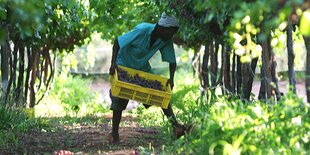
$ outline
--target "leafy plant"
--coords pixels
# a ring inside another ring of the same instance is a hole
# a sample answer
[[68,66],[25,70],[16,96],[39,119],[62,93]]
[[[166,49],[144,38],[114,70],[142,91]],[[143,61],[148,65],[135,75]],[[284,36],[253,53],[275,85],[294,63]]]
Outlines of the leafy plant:
[[73,112],[76,115],[81,111],[85,113],[94,113],[103,112],[108,109],[106,108],[108,107],[104,107],[104,102],[100,96],[99,94],[95,93],[90,90],[90,80],[88,79],[84,79],[78,76],[74,77],[70,76],[61,75],[56,79],[55,86],[52,91],[52,94],[55,94],[60,100],[67,114],[69,114]]
[[[268,154],[272,153],[279,154],[307,154],[309,151],[310,126],[309,113],[309,105],[301,101],[303,100],[292,94],[287,94],[277,105],[255,101],[247,103],[239,100],[240,99],[230,100],[224,97],[218,98],[212,101],[214,104],[210,107],[210,111],[199,110],[202,105],[191,104],[199,113],[193,117],[198,121],[195,131],[183,139],[179,140],[180,145],[171,146],[167,145],[167,151],[176,153],[177,150],[182,150],[178,153],[188,154],[194,152],[198,154],[202,154],[207,152],[210,154]],[[186,144],[186,148],[181,146]]]
[[27,132],[32,129],[39,129],[44,128],[48,126],[48,123],[43,120],[39,118],[31,118],[26,114],[24,110],[20,109],[11,109],[11,110],[0,107],[0,150],[3,146],[4,148],[9,143],[14,143],[15,146],[18,146],[19,142],[19,140],[16,134],[16,133],[21,132]]
[[178,120],[183,124],[194,124],[194,129],[187,135],[176,140],[172,135],[172,130],[171,126],[166,119],[162,120],[159,118],[165,118],[164,115],[160,115],[161,110],[152,110],[151,114],[148,110],[144,110],[139,113],[139,119],[143,122],[149,122],[149,126],[155,125],[161,122],[163,129],[163,139],[165,143],[162,148],[162,154],[305,154],[309,153],[310,140],[310,125],[309,110],[310,104],[304,103],[302,99],[292,93],[287,93],[276,105],[270,101],[266,102],[256,101],[247,101],[240,100],[240,97],[232,95],[224,96],[220,93],[212,93],[208,92],[206,96],[200,96],[200,91],[198,91],[198,83],[191,81],[191,74],[185,74],[179,71],[175,74],[180,74],[188,76],[182,76],[182,79],[178,79],[173,92],[172,104]]

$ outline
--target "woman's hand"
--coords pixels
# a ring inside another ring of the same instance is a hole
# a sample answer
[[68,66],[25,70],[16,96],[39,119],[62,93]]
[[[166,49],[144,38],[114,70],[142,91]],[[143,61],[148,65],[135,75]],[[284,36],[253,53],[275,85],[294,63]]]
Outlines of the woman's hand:
[[115,71],[118,67],[116,63],[112,63],[114,64],[111,64],[109,71],[109,75],[112,75],[112,77],[115,73]]
[[166,84],[167,87],[169,83],[172,91],[173,90],[174,84],[174,80],[172,79],[173,80],[169,79],[168,80]]

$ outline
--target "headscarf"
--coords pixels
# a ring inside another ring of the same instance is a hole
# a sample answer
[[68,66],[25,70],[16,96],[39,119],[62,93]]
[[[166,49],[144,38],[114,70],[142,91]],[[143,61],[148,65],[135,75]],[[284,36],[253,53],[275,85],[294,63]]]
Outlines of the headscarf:
[[162,13],[161,17],[158,22],[158,25],[165,27],[179,27],[179,24],[176,18],[177,17],[167,15],[166,13]]

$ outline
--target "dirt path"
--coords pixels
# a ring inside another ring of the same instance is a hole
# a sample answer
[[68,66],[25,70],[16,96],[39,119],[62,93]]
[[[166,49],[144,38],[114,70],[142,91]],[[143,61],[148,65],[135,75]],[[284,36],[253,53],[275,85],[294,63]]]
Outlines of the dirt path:
[[[17,134],[16,139],[19,143],[13,142],[9,143],[6,148],[0,148],[0,154],[55,154],[97,154],[140,154],[141,150],[140,146],[148,149],[150,145],[157,150],[163,145],[160,129],[156,128],[148,128],[140,127],[134,122],[136,122],[135,118],[127,116],[123,118],[123,124],[120,129],[120,137],[123,142],[117,145],[115,144],[109,144],[107,140],[107,135],[111,130],[109,122],[111,118],[108,116],[105,118],[91,118],[91,120],[85,121],[74,125],[61,125],[57,122],[62,121],[57,118],[53,119],[53,126],[58,127],[49,131],[43,130],[32,130],[25,133]],[[94,123],[87,124],[88,121],[96,122]]]
[[[64,155],[75,154],[79,155],[90,154],[107,154],[112,155],[116,154],[118,155],[139,154],[150,147],[157,151],[161,149],[163,143],[162,129],[159,127],[142,127],[137,124],[138,120],[134,116],[124,114],[126,115],[122,119],[119,130],[121,142],[120,144],[112,144],[108,143],[107,136],[111,131],[111,121],[112,117],[110,113],[103,117],[97,118],[81,118],[81,120],[76,123],[76,118],[41,118],[49,123],[47,128],[43,127],[43,129],[33,129],[29,131],[21,133],[17,132],[14,132],[13,140],[7,144],[3,145],[0,145],[0,155],[13,154],[43,154]],[[107,104],[111,103],[109,96],[109,90],[110,88],[109,83],[103,80],[99,80],[90,86],[92,90],[100,93],[103,97]],[[136,102],[131,101],[128,105],[126,111],[135,108],[140,105]]]

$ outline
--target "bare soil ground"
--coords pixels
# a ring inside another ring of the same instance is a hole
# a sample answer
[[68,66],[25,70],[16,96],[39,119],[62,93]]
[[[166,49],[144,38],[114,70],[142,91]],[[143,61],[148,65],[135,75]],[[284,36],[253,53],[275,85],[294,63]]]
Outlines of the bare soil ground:
[[162,143],[160,136],[161,131],[157,128],[149,128],[139,127],[135,122],[135,118],[129,116],[122,118],[126,125],[123,124],[120,129],[120,133],[121,143],[117,144],[110,144],[107,140],[107,135],[111,132],[110,122],[111,116],[107,116],[104,118],[92,118],[95,123],[91,124],[83,123],[61,126],[57,123],[58,119],[55,118],[53,123],[56,128],[50,131],[40,130],[34,130],[24,133],[20,133],[15,136],[18,144],[13,141],[7,144],[6,148],[0,148],[0,154],[50,154],[58,155],[79,154],[118,154],[118,155],[122,154],[126,155],[131,154],[140,154],[140,146],[147,148],[151,145],[156,150],[161,147]]
[[[111,130],[111,121],[112,117],[110,113],[100,118],[93,117],[86,119],[83,123],[83,119],[78,123],[63,125],[66,121],[62,118],[41,118],[48,121],[52,129],[47,128],[50,131],[35,129],[22,133],[16,132],[13,140],[4,146],[0,145],[0,155],[19,154],[25,154],[29,155],[40,154],[66,155],[77,154],[95,154],[93,155],[101,154],[118,155],[139,154],[145,148],[151,148],[155,151],[160,150],[163,143],[162,132],[160,127],[150,127],[148,128],[139,126],[137,123],[136,117],[129,115],[125,115],[122,119],[119,131],[120,135],[121,143],[117,144],[109,144],[107,137]],[[91,86],[92,90],[101,93],[108,104],[110,104],[109,91],[110,88],[109,83],[103,80],[97,80]],[[127,110],[137,107],[139,104],[131,101],[128,106]],[[70,118],[66,120],[70,122]]]

